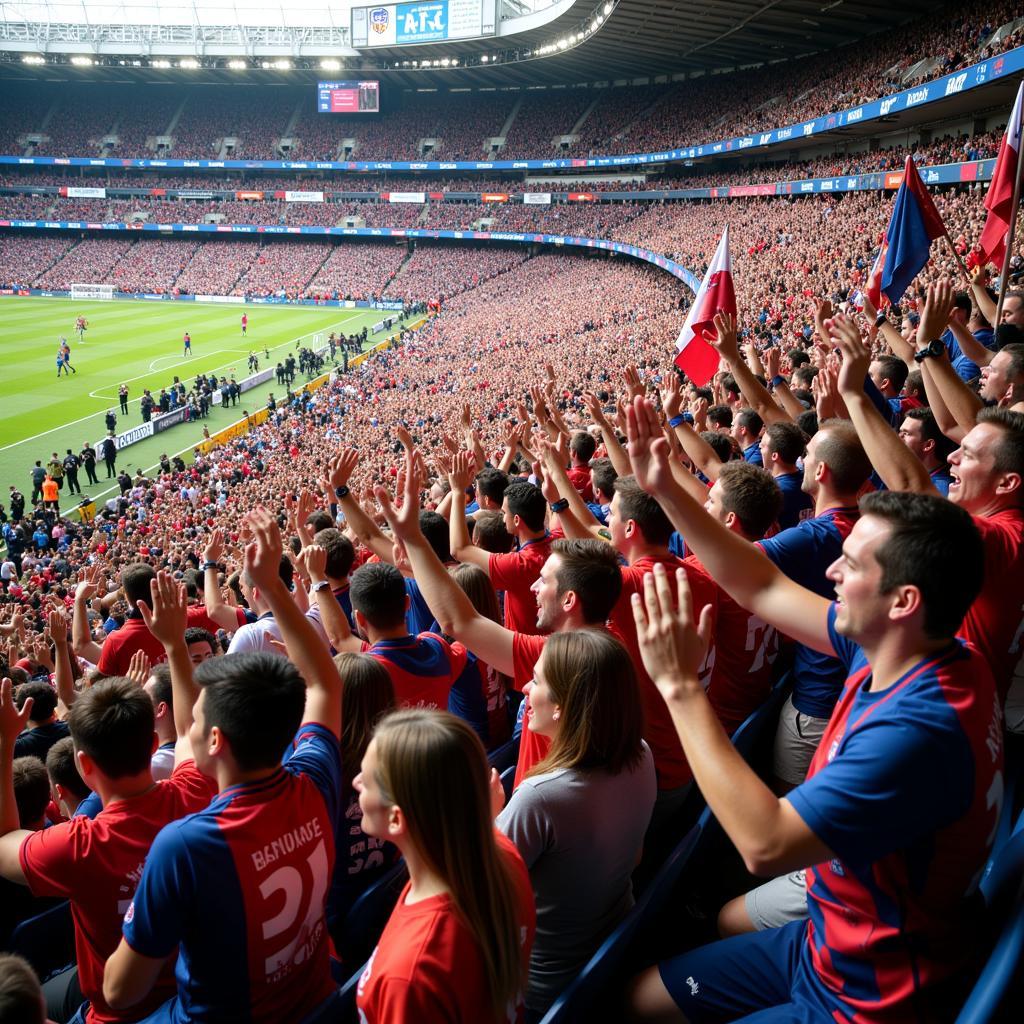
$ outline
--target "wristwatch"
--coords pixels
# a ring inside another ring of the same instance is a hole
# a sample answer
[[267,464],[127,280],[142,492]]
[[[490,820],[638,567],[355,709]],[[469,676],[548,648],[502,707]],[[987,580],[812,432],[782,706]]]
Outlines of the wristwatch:
[[945,351],[945,346],[941,340],[933,339],[922,348],[915,352],[914,356],[915,362],[923,363],[926,359],[941,356]]
[[349,487],[345,485],[336,488],[335,491],[336,496],[339,500],[343,499],[349,495],[350,491]]
[[551,511],[557,514],[566,511],[569,507],[569,502],[567,498],[562,498],[549,504]]
[[310,589],[312,593],[316,593],[331,586],[329,580],[322,580],[312,585]]

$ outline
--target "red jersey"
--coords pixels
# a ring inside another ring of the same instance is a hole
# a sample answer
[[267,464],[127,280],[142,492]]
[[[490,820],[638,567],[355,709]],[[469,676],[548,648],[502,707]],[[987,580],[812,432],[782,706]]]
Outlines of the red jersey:
[[571,467],[567,472],[567,476],[575,489],[583,497],[584,501],[590,502],[594,500],[592,486],[590,470],[586,467]]
[[151,993],[143,1001],[122,1012],[106,1006],[102,993],[104,965],[120,943],[123,919],[133,897],[150,848],[158,832],[170,822],[205,808],[216,793],[216,783],[202,775],[191,760],[178,765],[169,779],[156,783],[152,789],[137,798],[109,803],[93,820],[81,815],[28,836],[20,847],[20,863],[33,895],[65,897],[71,900],[80,987],[91,1004],[86,1018],[89,1024],[140,1020],[175,994],[173,963],[168,961]]
[[536,597],[530,588],[540,576],[540,571],[550,552],[550,537],[545,537],[522,544],[518,551],[505,554],[490,554],[488,564],[488,574],[496,590],[505,591],[504,614],[504,625],[508,630],[530,634],[538,634]]
[[1021,658],[1022,639],[1024,635],[1024,510],[1014,507],[986,517],[972,517],[983,538],[985,555],[985,572],[982,590],[967,612],[958,635],[973,645],[990,665],[1001,703],[1005,700],[1014,671]]
[[423,633],[415,636],[379,640],[373,645],[364,643],[362,649],[384,665],[391,677],[398,706],[446,709],[452,684],[461,676],[467,660],[466,648],[459,642],[450,643],[434,633]]
[[[665,566],[674,596],[676,591],[675,570],[681,566],[685,567],[692,594],[695,613],[706,605],[717,608],[717,588],[704,568],[669,555],[663,558],[645,557],[622,569],[622,592],[611,614],[611,622],[628,651],[636,673],[644,717],[644,737],[651,749],[654,758],[659,790],[675,789],[692,781],[692,774],[682,749],[678,734],[665,701],[644,668],[637,638],[631,602],[632,593],[643,594],[643,578],[659,563]],[[713,648],[708,657],[709,663],[714,655]]]
[[[780,638],[776,629],[742,607],[722,588],[712,580],[717,592],[717,606],[714,636],[715,642],[706,695],[726,730],[730,735],[770,696],[773,678],[773,664],[779,654]],[[697,556],[691,554],[683,563],[706,573]]]
[[[101,647],[101,655],[97,668],[105,676],[124,676],[128,670],[132,655],[141,648],[153,664],[161,663],[167,659],[163,646],[151,633],[137,610],[132,610],[128,615],[123,626],[108,635]],[[204,608],[194,606],[187,609],[187,627],[199,627],[215,633],[222,627],[208,616]],[[246,623],[245,611],[241,608],[235,608],[239,628]]]
[[[447,894],[431,897],[410,905],[406,903],[411,886],[407,884],[357,985],[357,1004],[362,1024],[419,1024],[441,1020],[457,1024],[500,1024],[524,1020],[523,996],[503,1014],[495,1014],[486,980],[479,945]],[[536,924],[534,897],[527,868],[512,842],[500,834],[496,841],[513,870],[520,911],[519,919],[524,969],[528,965]]]
[[[517,632],[513,637],[513,648],[514,686],[521,693],[528,682],[532,681],[536,664],[539,659],[547,640],[547,636],[527,635]],[[534,732],[528,728],[529,718],[533,716],[528,701],[523,719],[517,766],[513,786],[518,786],[529,771],[546,756],[550,746],[550,739]]]

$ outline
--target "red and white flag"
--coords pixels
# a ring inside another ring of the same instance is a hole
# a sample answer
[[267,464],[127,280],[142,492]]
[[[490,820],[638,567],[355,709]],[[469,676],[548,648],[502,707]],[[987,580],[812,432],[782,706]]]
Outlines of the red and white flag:
[[856,290],[850,299],[851,305],[858,310],[863,310],[865,295],[876,310],[880,310],[889,304],[888,298],[881,293],[881,277],[887,249],[887,242],[883,240],[863,288]]
[[980,238],[979,247],[983,260],[1001,266],[1005,253],[1006,239],[1011,221],[1016,211],[1011,210],[1015,183],[1018,177],[1021,146],[1022,112],[1024,108],[1024,82],[1021,82],[1007,128],[1001,143],[992,179],[984,204],[989,213]]
[[706,385],[718,371],[719,359],[718,352],[703,339],[704,334],[715,334],[714,317],[719,311],[737,315],[737,309],[729,248],[729,229],[726,225],[711,263],[676,342],[677,355],[674,361],[676,366],[683,370],[692,383],[699,387]]

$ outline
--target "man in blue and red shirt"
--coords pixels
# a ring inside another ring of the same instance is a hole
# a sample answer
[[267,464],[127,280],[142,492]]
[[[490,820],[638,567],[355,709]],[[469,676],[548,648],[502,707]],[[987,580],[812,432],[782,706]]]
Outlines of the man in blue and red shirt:
[[[200,770],[217,780],[219,794],[206,810],[163,829],[152,846],[135,898],[125,916],[122,942],[105,967],[104,994],[110,1005],[125,1008],[144,997],[167,959],[177,950],[178,993],[152,1019],[166,1021],[219,1021],[242,1018],[255,1022],[301,1020],[333,997],[325,907],[335,856],[334,834],[341,788],[341,681],[327,648],[293,600],[278,573],[283,545],[275,519],[259,508],[247,516],[257,541],[246,550],[245,568],[265,596],[282,631],[290,659],[257,651],[205,661],[195,676],[200,687],[190,739]],[[184,670],[181,655],[168,651],[172,672]],[[294,748],[285,767],[280,761],[294,739]]]
[[737,601],[794,638],[846,664],[849,676],[805,782],[783,799],[774,795],[732,747],[709,706],[697,674],[703,650],[689,601],[674,612],[663,568],[635,605],[645,663],[670,707],[697,782],[718,820],[754,874],[775,874],[807,867],[810,921],[725,940],[669,960],[643,974],[633,986],[632,1003],[637,1020],[722,1021],[772,1009],[779,1020],[891,1022],[940,1016],[962,979],[977,924],[977,886],[1000,812],[1003,762],[1002,718],[991,673],[982,657],[954,636],[983,581],[982,540],[968,513],[937,497],[881,492],[861,499],[861,514],[829,572],[838,599],[832,602],[792,581],[741,539],[710,518],[672,478],[659,420],[649,404],[640,399],[630,412],[630,453],[637,479],[654,494],[710,572]]

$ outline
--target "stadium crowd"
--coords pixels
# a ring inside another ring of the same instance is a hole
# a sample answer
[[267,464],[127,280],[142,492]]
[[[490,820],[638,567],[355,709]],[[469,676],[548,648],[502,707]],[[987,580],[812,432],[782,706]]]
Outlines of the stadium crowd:
[[[290,224],[365,214],[454,227],[493,217],[495,227],[601,235],[663,253],[701,277],[727,224],[738,317],[719,314],[692,343],[711,348],[710,380],[689,380],[674,347],[693,297],[674,276],[618,254],[477,244],[59,237],[0,232],[2,277],[55,290],[94,280],[142,290],[213,294],[400,298],[426,313],[398,342],[296,391],[293,366],[277,367],[285,392],[224,437],[118,484],[76,517],[60,513],[67,459],[33,467],[31,495],[11,484],[0,510],[0,1017],[79,1024],[262,1021],[538,1023],[635,907],[667,857],[702,851],[698,874],[666,900],[669,928],[633,937],[629,977],[606,991],[595,1014],[641,1022],[760,1020],[900,1022],[954,1020],[986,960],[994,926],[1021,896],[999,868],[1017,850],[1024,701],[1020,647],[1024,588],[1024,239],[1017,237],[1001,309],[977,243],[986,217],[981,190],[966,184],[932,192],[948,231],[895,307],[874,309],[864,293],[892,208],[892,193],[747,197],[719,201],[565,205],[99,201],[111,212],[267,214]],[[724,133],[839,102],[854,103],[914,79],[915,53],[931,54],[938,74],[977,59],[1014,6],[965,3],[829,66],[719,76],[715,101],[702,81],[599,97],[593,129],[654,146],[665,123]],[[246,156],[271,150],[280,124],[308,124],[285,88],[272,99],[190,98],[175,128],[176,149],[196,156],[233,133]],[[595,101],[584,89],[523,101],[510,152],[537,152]],[[444,100],[432,96],[364,130],[369,150],[444,124]],[[445,144],[466,148],[493,106],[469,98]],[[63,137],[79,142],[114,114],[100,103]],[[943,138],[927,147],[938,157],[995,141]],[[765,730],[759,751],[741,745],[745,723]],[[295,355],[308,379],[319,371],[313,353]],[[186,402],[224,385],[198,379]],[[77,458],[95,483],[97,453]],[[337,985],[358,978],[345,1009]]]

